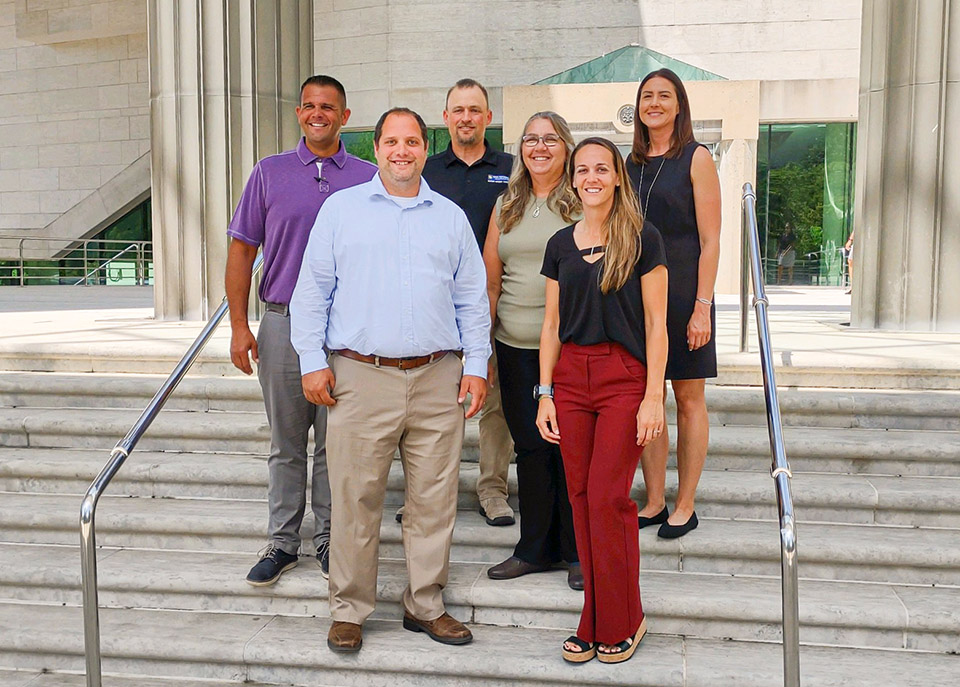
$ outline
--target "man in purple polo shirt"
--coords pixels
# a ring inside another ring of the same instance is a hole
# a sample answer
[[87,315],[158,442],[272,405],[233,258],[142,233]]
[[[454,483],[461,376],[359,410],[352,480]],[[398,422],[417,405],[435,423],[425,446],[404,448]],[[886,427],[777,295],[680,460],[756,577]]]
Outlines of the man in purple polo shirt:
[[[299,359],[291,343],[288,309],[309,235],[320,207],[333,192],[369,181],[377,173],[377,166],[348,154],[340,141],[340,130],[350,116],[343,85],[331,76],[315,75],[304,81],[296,113],[304,135],[295,149],[265,158],[254,167],[227,232],[232,239],[229,248],[225,281],[232,330],[231,353],[232,363],[247,375],[252,373],[251,359],[256,362],[271,434],[271,449],[268,461],[269,543],[245,580],[253,586],[273,585],[283,572],[297,565],[301,541],[299,532],[306,505],[308,431],[313,426],[315,443],[312,478],[311,504],[315,519],[314,540],[317,561],[324,577],[328,576],[331,503],[326,463],[326,407],[311,404],[303,395]],[[265,308],[256,339],[249,328],[247,310],[253,262],[261,245],[264,258],[259,294]]]

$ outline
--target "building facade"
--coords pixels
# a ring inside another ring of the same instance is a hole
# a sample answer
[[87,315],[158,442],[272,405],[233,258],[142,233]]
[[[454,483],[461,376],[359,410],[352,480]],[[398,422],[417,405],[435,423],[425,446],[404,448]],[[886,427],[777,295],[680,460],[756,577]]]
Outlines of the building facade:
[[[223,294],[218,276],[225,248],[222,226],[256,157],[293,145],[298,131],[282,122],[291,119],[295,87],[308,72],[331,73],[345,82],[353,115],[345,140],[362,154],[371,127],[383,109],[400,104],[419,110],[436,132],[435,146],[443,146],[442,99],[449,84],[467,75],[489,86],[494,119],[491,138],[510,140],[509,93],[629,45],[643,46],[736,83],[759,83],[755,132],[744,141],[732,177],[756,181],[768,265],[786,223],[801,227],[800,257],[808,263],[793,277],[805,283],[839,284],[844,278],[838,245],[855,223],[852,210],[857,140],[865,140],[848,108],[853,83],[864,89],[860,46],[893,40],[913,46],[889,26],[939,26],[945,46],[957,41],[951,2],[831,0],[618,0],[590,4],[572,0],[494,0],[465,7],[425,0],[262,0],[253,4],[216,0],[11,0],[0,2],[0,269],[23,237],[33,257],[62,257],[72,240],[100,235],[125,217],[128,234],[152,196],[152,218],[164,228],[156,235],[159,317],[205,317]],[[723,196],[728,205],[736,201],[732,183]],[[944,65],[943,84],[956,81]],[[194,303],[184,300],[184,293],[199,293]],[[734,233],[732,213],[723,230]],[[182,275],[200,273],[195,283]],[[956,116],[945,104],[942,115]]]

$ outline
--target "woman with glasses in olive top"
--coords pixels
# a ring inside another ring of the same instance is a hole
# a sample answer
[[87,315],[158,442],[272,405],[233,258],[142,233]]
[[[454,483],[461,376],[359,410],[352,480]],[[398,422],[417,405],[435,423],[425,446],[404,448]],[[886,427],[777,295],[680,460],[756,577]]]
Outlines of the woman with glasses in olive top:
[[539,379],[539,344],[545,304],[544,278],[540,274],[546,243],[556,231],[580,216],[580,204],[567,177],[567,163],[574,141],[566,121],[554,112],[536,112],[526,123],[508,186],[493,210],[483,252],[487,273],[494,343],[496,350],[504,416],[515,444],[520,516],[520,538],[511,557],[487,571],[491,579],[508,579],[553,568],[557,563],[568,565],[568,584],[575,589],[583,589],[570,506],[559,447],[543,440],[536,427],[537,402],[532,394]]

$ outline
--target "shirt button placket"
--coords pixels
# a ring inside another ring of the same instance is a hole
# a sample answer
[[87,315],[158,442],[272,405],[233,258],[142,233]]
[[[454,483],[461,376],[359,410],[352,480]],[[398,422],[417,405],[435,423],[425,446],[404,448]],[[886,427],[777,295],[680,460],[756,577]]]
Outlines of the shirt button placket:
[[401,330],[403,337],[403,350],[408,354],[412,354],[415,346],[415,341],[412,312],[412,305],[413,301],[412,288],[411,244],[410,227],[408,219],[409,211],[400,209],[400,237],[401,291]]

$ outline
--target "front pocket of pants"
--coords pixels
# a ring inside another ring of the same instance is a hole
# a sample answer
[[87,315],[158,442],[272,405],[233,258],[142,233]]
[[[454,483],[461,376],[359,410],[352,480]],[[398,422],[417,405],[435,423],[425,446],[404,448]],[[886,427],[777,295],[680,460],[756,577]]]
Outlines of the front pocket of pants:
[[639,382],[646,383],[646,368],[641,362],[626,354],[618,353],[614,353],[615,356],[620,364],[620,366],[627,376]]

